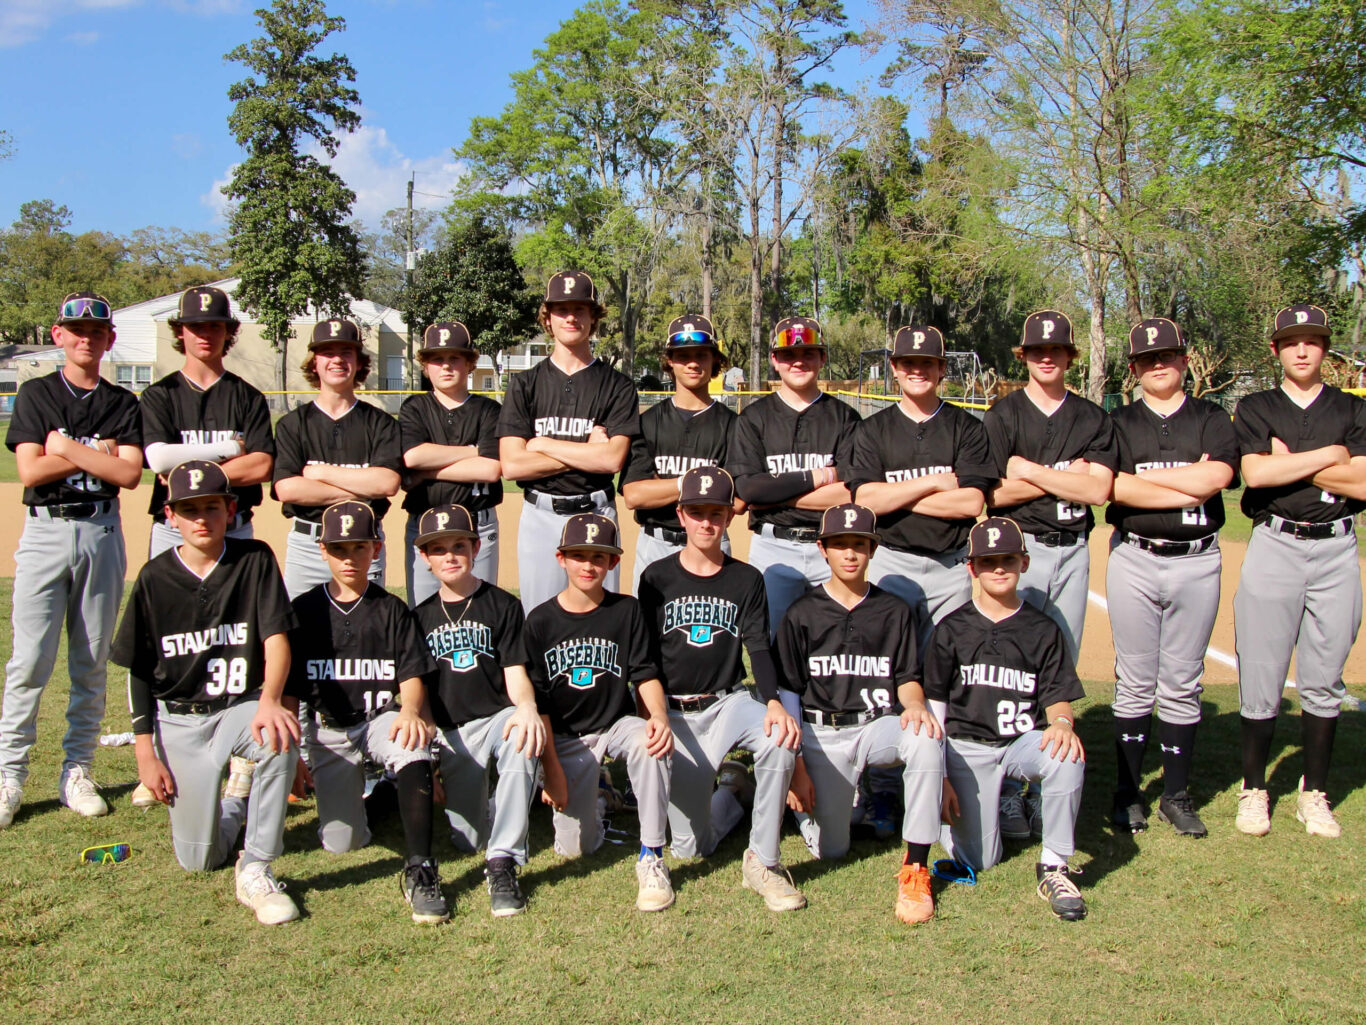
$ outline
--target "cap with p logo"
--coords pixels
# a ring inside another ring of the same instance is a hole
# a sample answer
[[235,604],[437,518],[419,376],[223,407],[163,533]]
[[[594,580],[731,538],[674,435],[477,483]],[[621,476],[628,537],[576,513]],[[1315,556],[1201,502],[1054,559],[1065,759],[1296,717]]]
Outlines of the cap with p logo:
[[1021,348],[1049,345],[1059,345],[1071,348],[1075,348],[1072,336],[1072,325],[1070,319],[1063,313],[1052,310],[1042,310],[1029,314],[1025,321],[1022,334]]
[[228,295],[221,289],[211,286],[198,286],[187,289],[180,297],[177,315],[168,320],[169,325],[174,328],[186,323],[198,323],[221,322],[236,326],[240,323],[232,313]]
[[445,537],[474,539],[478,535],[470,513],[465,507],[455,504],[442,504],[425,511],[419,519],[417,536],[414,543],[420,548],[431,541]]
[[167,476],[168,489],[166,503],[171,504],[190,499],[211,496],[232,496],[232,492],[226,474],[217,463],[205,460],[189,460],[174,467]]
[[313,328],[310,342],[308,348],[312,350],[339,343],[344,344],[351,344],[359,347],[363,345],[359,326],[354,322],[345,318],[335,318],[318,322]]
[[1279,341],[1285,338],[1303,335],[1309,336],[1330,337],[1332,332],[1328,325],[1327,313],[1320,306],[1301,304],[1283,308],[1276,314],[1271,341]]
[[613,554],[622,554],[622,549],[618,544],[616,523],[612,520],[597,513],[585,513],[572,516],[566,521],[558,547],[560,551],[579,549],[605,552]]
[[819,540],[848,535],[865,537],[875,541],[880,540],[876,528],[876,515],[868,508],[852,503],[828,507],[822,514],[820,531],[818,535]]
[[672,320],[667,329],[665,350],[695,347],[708,347],[720,352],[712,322],[702,315],[686,314]]
[[924,356],[944,359],[946,347],[944,336],[938,328],[932,326],[912,324],[901,328],[895,334],[890,355],[892,359],[920,356]]
[[1148,318],[1131,328],[1129,335],[1129,359],[1149,352],[1168,351],[1175,350],[1184,351],[1186,347],[1184,336],[1177,324],[1166,318]]
[[773,330],[771,346],[773,350],[801,347],[811,347],[826,348],[821,327],[815,319],[804,317],[789,317],[778,321]]
[[106,298],[92,291],[72,292],[66,296],[59,307],[57,324],[85,322],[112,323],[112,307]]
[[970,531],[968,559],[984,556],[1025,553],[1026,549],[1023,532],[1015,521],[1005,517],[990,517],[975,525]]
[[692,468],[682,475],[680,482],[680,495],[678,505],[733,505],[735,495],[733,478],[725,469],[715,466],[705,466]]
[[552,276],[547,283],[544,302],[548,304],[560,302],[586,302],[592,304],[599,304],[594,280],[587,273],[576,271],[561,271]]
[[445,353],[476,353],[468,330],[464,324],[458,321],[441,321],[433,324],[424,330],[422,347],[418,351],[419,356],[427,356]]
[[373,511],[369,505],[361,501],[347,500],[329,506],[323,511],[320,543],[327,544],[354,541],[381,541]]

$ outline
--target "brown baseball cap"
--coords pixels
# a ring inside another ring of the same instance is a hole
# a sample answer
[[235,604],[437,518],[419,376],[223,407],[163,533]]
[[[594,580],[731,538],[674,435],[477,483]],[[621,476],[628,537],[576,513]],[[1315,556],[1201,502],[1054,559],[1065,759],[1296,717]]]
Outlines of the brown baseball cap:
[[112,324],[112,306],[106,298],[92,291],[81,291],[68,294],[60,304],[56,324],[63,324],[79,322],[90,322]]
[[543,301],[547,304],[562,302],[585,302],[595,305],[600,305],[594,281],[587,273],[572,270],[558,272],[551,277],[547,283],[545,296]]
[[441,321],[433,324],[424,330],[422,347],[418,351],[418,356],[433,356],[445,353],[458,354],[477,357],[478,353],[473,344],[467,327],[459,321]]
[[912,324],[901,328],[895,334],[890,355],[892,359],[921,356],[945,359],[946,344],[943,333],[934,326]]
[[693,467],[684,473],[680,480],[680,494],[677,505],[732,505],[735,497],[733,477],[724,469],[718,466]]
[[665,354],[674,349],[705,347],[720,353],[720,348],[712,322],[702,315],[686,314],[672,320],[668,326],[666,334]]
[[1279,341],[1285,338],[1303,335],[1325,337],[1331,337],[1326,311],[1317,305],[1301,304],[1286,307],[1277,312],[1273,323],[1272,341]]
[[838,536],[855,536],[869,538],[875,542],[880,539],[876,529],[876,515],[869,508],[853,503],[847,503],[826,508],[822,515],[818,540],[824,540]]
[[1049,345],[1061,345],[1076,351],[1072,336],[1073,330],[1071,321],[1065,314],[1054,310],[1041,310],[1027,315],[1022,332],[1021,348],[1026,348]]
[[575,549],[605,552],[620,555],[623,551],[618,542],[617,524],[609,518],[595,513],[584,513],[572,516],[566,521],[558,547],[561,552]]
[[240,321],[233,315],[228,295],[221,289],[211,286],[198,286],[187,289],[180,297],[177,315],[167,320],[172,329],[187,323],[223,322],[233,327],[239,326]]
[[167,476],[167,491],[166,504],[173,504],[190,499],[211,496],[231,497],[233,493],[226,475],[219,464],[205,460],[189,460],[174,467]]
[[471,516],[466,508],[457,504],[442,504],[425,511],[419,519],[417,536],[414,543],[420,548],[434,540],[446,537],[473,539],[479,537]]
[[827,346],[824,341],[821,326],[815,319],[804,317],[788,317],[777,322],[773,328],[771,346],[773,350],[801,347],[814,347],[826,350]]
[[311,351],[335,344],[351,344],[359,348],[364,347],[359,326],[354,321],[344,318],[336,318],[319,322],[314,325],[308,347]]
[[1186,345],[1184,336],[1179,326],[1169,319],[1159,317],[1145,319],[1133,327],[1129,333],[1129,360],[1145,353],[1163,351],[1185,351]]
[[322,528],[320,543],[327,544],[354,541],[381,541],[373,511],[366,502],[347,500],[332,504],[322,511]]
[[1005,517],[989,517],[973,526],[970,532],[968,559],[990,555],[1013,554],[1023,554],[1027,551],[1023,533],[1017,523],[1012,519]]

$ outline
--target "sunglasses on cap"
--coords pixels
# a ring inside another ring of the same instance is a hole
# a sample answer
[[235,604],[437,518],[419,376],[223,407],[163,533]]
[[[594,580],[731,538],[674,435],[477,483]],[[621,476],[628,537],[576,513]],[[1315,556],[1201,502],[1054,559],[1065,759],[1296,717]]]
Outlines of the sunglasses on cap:
[[807,325],[798,324],[780,331],[776,336],[772,344],[772,348],[813,347],[819,347],[824,345],[819,331]]
[[97,864],[118,863],[127,860],[131,854],[131,846],[127,843],[117,843],[88,847],[81,852],[80,859],[83,863]]
[[668,337],[667,344],[672,347],[699,346],[709,346],[713,344],[713,336],[705,331],[694,330],[677,332]]
[[110,320],[112,315],[110,305],[103,300],[89,297],[69,299],[63,303],[60,312],[60,320],[78,320],[83,319]]

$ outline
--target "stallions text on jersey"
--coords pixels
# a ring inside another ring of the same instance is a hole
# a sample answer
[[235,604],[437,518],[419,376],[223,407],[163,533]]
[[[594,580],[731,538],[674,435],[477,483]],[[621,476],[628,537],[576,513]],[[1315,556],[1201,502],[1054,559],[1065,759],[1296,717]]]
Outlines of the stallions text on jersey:
[[453,729],[475,720],[489,717],[511,705],[503,668],[528,663],[523,635],[524,614],[519,600],[506,591],[484,581],[469,598],[444,603],[438,592],[413,611],[437,670],[426,689],[435,724],[443,730]]
[[[392,416],[367,402],[358,399],[347,413],[334,420],[313,402],[304,403],[281,418],[276,429],[277,457],[272,481],[301,475],[305,464],[316,463],[352,468],[382,467],[404,473],[398,424]],[[301,505],[282,502],[283,515],[320,523],[324,505]],[[369,500],[377,521],[381,520],[391,505],[386,497]]]

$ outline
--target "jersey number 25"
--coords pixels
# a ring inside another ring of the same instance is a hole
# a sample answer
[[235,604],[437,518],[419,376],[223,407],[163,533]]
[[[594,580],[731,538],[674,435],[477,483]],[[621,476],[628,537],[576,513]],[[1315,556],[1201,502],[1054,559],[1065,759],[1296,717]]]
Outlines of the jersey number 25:
[[1033,729],[1035,724],[1034,718],[1027,705],[1008,700],[1000,700],[997,706],[997,728],[998,736],[1005,737],[1026,733]]

